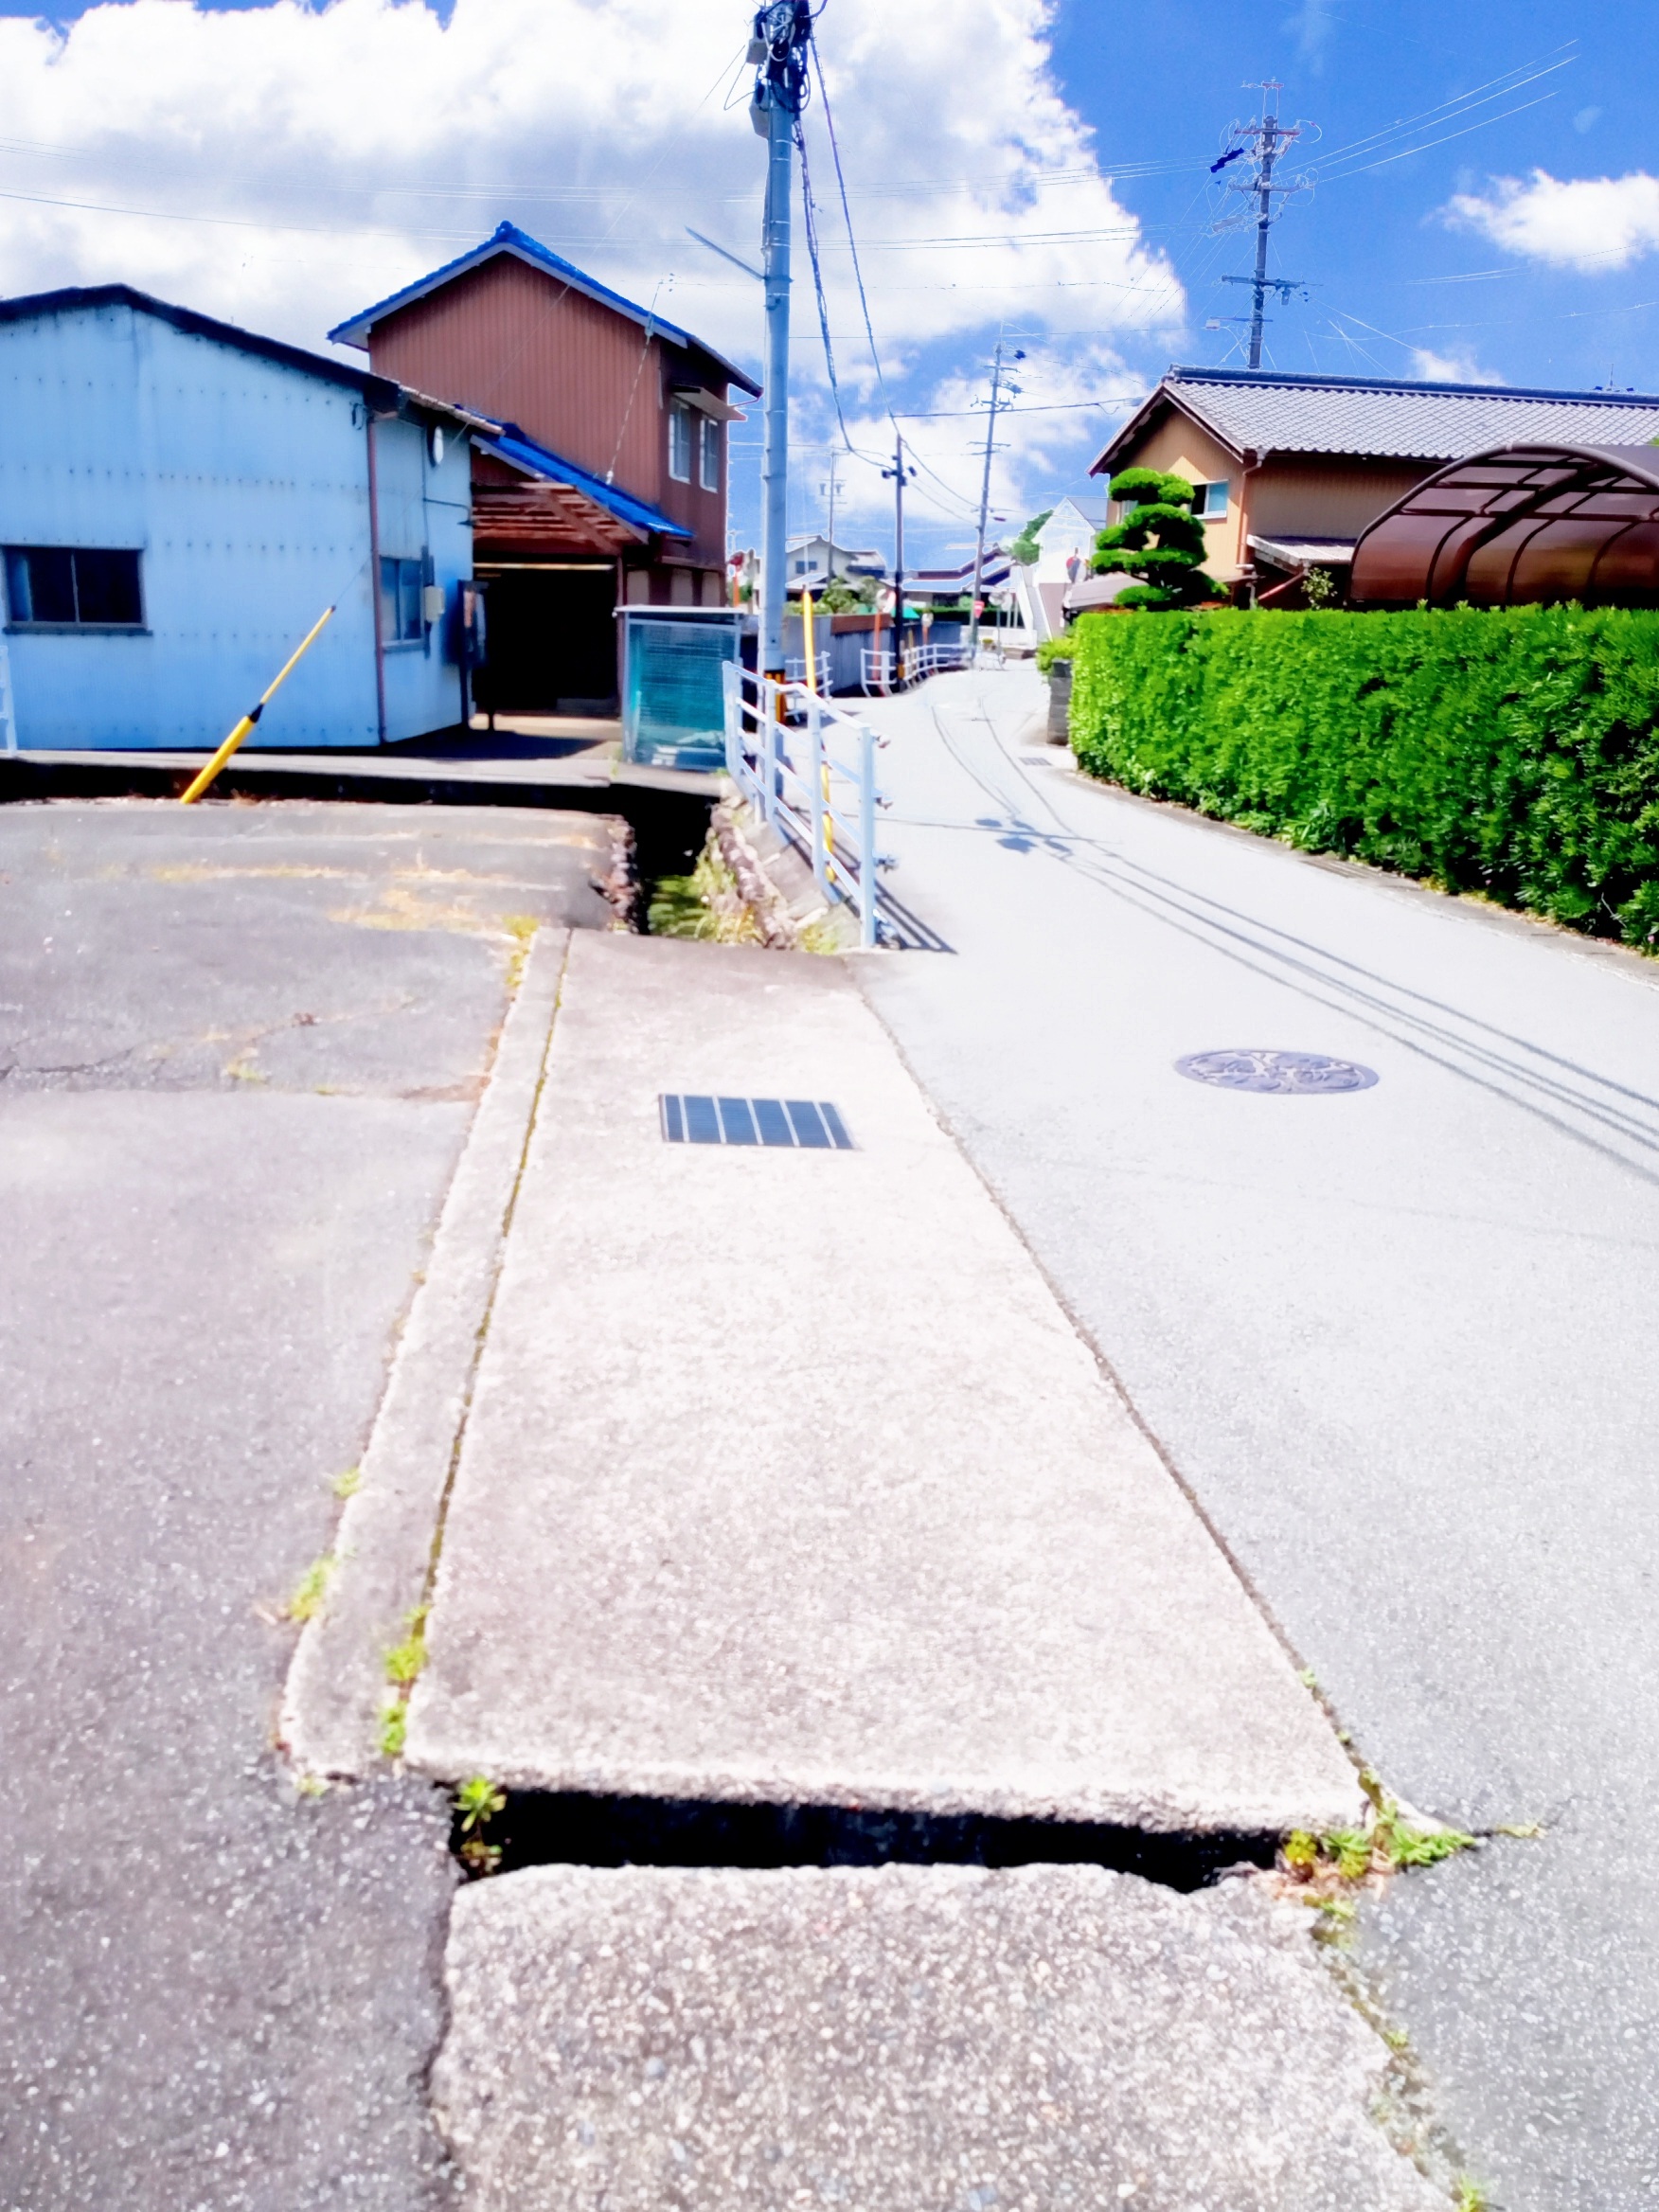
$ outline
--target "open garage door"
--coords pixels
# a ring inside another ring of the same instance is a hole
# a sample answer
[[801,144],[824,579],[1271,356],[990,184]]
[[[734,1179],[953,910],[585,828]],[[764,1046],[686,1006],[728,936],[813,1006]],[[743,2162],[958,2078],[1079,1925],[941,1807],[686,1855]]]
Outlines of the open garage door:
[[479,575],[487,589],[487,660],[474,685],[477,706],[499,713],[614,716],[618,705],[618,645],[615,621],[616,570],[607,562],[491,567],[481,564]]

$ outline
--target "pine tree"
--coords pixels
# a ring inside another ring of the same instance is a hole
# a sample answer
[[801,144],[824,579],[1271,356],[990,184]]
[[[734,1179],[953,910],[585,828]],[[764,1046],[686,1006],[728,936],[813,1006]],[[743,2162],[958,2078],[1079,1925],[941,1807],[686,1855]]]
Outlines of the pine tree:
[[1124,522],[1098,534],[1092,567],[1096,572],[1131,574],[1141,580],[1118,596],[1115,606],[1156,611],[1186,607],[1222,595],[1202,568],[1206,547],[1204,527],[1190,512],[1195,496],[1194,486],[1179,476],[1146,468],[1132,468],[1112,478],[1108,495],[1115,500],[1134,499],[1137,503]]

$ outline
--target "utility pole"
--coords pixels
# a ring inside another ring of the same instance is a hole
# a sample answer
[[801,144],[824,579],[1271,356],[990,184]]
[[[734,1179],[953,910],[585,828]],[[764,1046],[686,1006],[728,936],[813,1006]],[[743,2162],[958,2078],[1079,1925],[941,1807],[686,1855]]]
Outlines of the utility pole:
[[768,158],[763,236],[766,336],[761,587],[760,673],[784,677],[783,642],[787,559],[788,400],[792,156],[794,136],[806,95],[806,51],[812,31],[810,0],[776,0],[757,10],[747,58],[758,69],[750,113],[755,130],[768,141]]
[[1275,96],[1283,87],[1277,80],[1261,80],[1243,89],[1260,89],[1264,95],[1261,119],[1232,127],[1234,142],[1211,167],[1212,174],[1243,156],[1250,160],[1248,175],[1227,186],[1256,201],[1256,259],[1252,276],[1224,276],[1221,281],[1250,287],[1254,298],[1250,322],[1249,366],[1254,371],[1261,366],[1265,295],[1272,291],[1284,302],[1305,288],[1303,280],[1270,278],[1267,274],[1269,233],[1277,217],[1274,207],[1275,195],[1286,198],[1309,187],[1309,179],[1300,176],[1288,186],[1274,184],[1275,166],[1282,153],[1301,137],[1309,126],[1300,121],[1286,127],[1277,120]]
[[895,558],[894,589],[895,654],[894,676],[896,685],[901,678],[904,639],[903,571],[904,567],[903,533],[903,493],[906,477],[914,477],[916,472],[903,461],[902,435],[896,431],[895,460],[893,469],[883,469],[882,476],[895,483]]
[[[1011,383],[1003,384],[1004,336],[999,332],[991,377],[990,407],[970,605],[970,664],[976,663],[980,600],[996,417],[1001,395],[1005,388],[1010,397],[1017,396],[1020,388]],[[1016,362],[1025,359],[1024,349],[1015,349],[1010,359]]]

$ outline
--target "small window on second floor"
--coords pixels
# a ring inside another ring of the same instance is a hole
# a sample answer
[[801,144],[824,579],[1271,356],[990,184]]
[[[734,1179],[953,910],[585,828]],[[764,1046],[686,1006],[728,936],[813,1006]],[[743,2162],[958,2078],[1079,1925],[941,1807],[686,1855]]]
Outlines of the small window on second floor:
[[718,492],[721,486],[721,424],[711,417],[704,416],[700,424],[700,473],[703,490]]
[[1227,513],[1229,483],[1223,481],[1196,484],[1192,511],[1196,519],[1204,520],[1223,519]]
[[692,410],[684,402],[676,400],[669,408],[669,475],[676,480],[689,482],[692,471]]
[[422,560],[381,557],[381,635],[383,645],[422,642],[424,635],[421,599],[425,567]]
[[7,547],[5,553],[8,610],[12,626],[141,628],[143,624],[138,551],[133,550],[48,547]]

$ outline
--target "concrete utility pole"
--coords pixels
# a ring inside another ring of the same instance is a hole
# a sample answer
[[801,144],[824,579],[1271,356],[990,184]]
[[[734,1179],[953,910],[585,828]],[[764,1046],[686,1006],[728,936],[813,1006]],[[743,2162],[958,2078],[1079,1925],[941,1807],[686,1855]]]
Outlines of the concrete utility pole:
[[[1020,387],[1003,380],[1005,340],[1000,331],[992,369],[988,428],[970,605],[970,659],[976,659],[981,590],[996,416],[1003,390],[1017,397]],[[1017,363],[1025,358],[1024,350],[1016,348],[1010,358]]]
[[1275,194],[1285,198],[1309,187],[1309,178],[1297,178],[1288,186],[1274,184],[1275,166],[1285,150],[1296,142],[1310,126],[1301,122],[1282,127],[1275,113],[1275,96],[1282,86],[1277,80],[1261,80],[1243,89],[1260,89],[1265,95],[1260,121],[1233,127],[1234,143],[1211,167],[1213,174],[1244,155],[1251,161],[1249,174],[1227,187],[1255,199],[1257,243],[1254,274],[1250,276],[1223,276],[1222,282],[1249,286],[1254,296],[1250,321],[1249,367],[1259,370],[1263,347],[1264,299],[1270,291],[1286,302],[1294,293],[1305,289],[1303,280],[1268,277],[1267,269],[1269,232],[1276,218],[1274,206]]
[[784,673],[783,628],[787,580],[789,317],[793,140],[806,95],[806,51],[812,31],[810,0],[774,0],[757,11],[747,59],[758,70],[750,112],[755,130],[768,141],[768,158],[763,236],[766,336],[761,580],[760,671],[781,678]]

